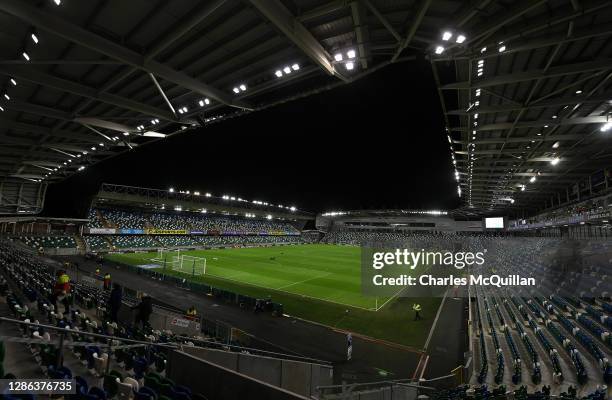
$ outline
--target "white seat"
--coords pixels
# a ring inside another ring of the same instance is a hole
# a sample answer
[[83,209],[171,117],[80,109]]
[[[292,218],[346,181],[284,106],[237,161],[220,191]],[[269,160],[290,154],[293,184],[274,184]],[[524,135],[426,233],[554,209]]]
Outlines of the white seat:
[[133,378],[129,377],[125,377],[123,381],[123,383],[125,383],[131,385],[134,391],[136,392],[138,391],[140,386],[137,380]]
[[133,387],[131,384],[122,382],[118,382],[118,395],[120,399],[132,399],[134,394]]
[[106,368],[108,361],[108,355],[107,353],[103,353],[99,358],[97,354],[98,353],[94,353],[94,368],[97,375],[97,376],[101,376],[105,374]]

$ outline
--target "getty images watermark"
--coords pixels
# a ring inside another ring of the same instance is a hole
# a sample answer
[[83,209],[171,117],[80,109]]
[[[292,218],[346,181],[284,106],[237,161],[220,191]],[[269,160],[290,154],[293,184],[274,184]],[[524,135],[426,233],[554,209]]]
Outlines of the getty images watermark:
[[382,297],[394,296],[415,297],[443,295],[448,287],[477,286],[499,290],[508,287],[537,287],[537,279],[532,276],[526,276],[504,266],[513,264],[508,260],[504,260],[502,253],[496,249],[492,252],[485,248],[474,251],[465,251],[465,249],[439,250],[416,249],[407,247],[393,247],[379,244],[362,247],[362,291],[364,295]]
[[390,241],[365,243],[361,248],[361,282],[362,294],[380,299],[394,296],[415,297],[443,296],[449,287],[454,289],[451,293],[455,296],[536,296],[553,301],[559,297],[572,298],[605,298],[612,295],[612,248],[609,239],[576,240],[571,238],[537,238],[440,235],[416,235],[408,240],[399,242]]

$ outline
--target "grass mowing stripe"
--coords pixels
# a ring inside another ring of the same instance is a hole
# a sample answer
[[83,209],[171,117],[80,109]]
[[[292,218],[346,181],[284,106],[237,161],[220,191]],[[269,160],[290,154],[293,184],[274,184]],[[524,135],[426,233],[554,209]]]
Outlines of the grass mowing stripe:
[[[185,251],[180,254],[207,258],[206,276],[195,276],[166,269],[165,273],[208,284],[212,286],[257,298],[271,297],[273,301],[283,304],[286,313],[297,317],[373,337],[409,346],[420,347],[424,344],[432,321],[428,319],[428,311],[437,309],[441,299],[433,298],[408,299],[401,297],[389,297],[377,299],[385,305],[375,312],[376,301],[375,297],[364,297],[361,293],[361,263],[360,248],[356,247],[317,244],[311,245]],[[157,253],[125,253],[106,256],[111,260],[133,265],[151,264],[150,258],[157,258]],[[411,306],[414,300],[423,306],[423,321],[412,321]],[[281,290],[275,289],[286,285],[291,285]]]

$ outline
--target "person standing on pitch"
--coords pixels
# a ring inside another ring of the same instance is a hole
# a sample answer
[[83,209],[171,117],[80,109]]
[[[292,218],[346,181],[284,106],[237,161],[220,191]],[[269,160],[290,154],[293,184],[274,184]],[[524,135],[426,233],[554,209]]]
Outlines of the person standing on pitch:
[[415,312],[415,316],[414,321],[420,320],[422,319],[420,315],[421,308],[420,304],[418,304],[414,303],[412,308]]
[[350,361],[352,357],[352,342],[353,342],[351,333],[348,333],[347,336],[347,361]]

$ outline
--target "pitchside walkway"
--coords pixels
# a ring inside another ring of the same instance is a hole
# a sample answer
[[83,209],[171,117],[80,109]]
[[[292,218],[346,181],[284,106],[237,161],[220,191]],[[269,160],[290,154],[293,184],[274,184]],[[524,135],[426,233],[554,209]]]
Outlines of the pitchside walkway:
[[[369,340],[365,340],[355,335],[353,341],[353,356],[350,362],[346,362],[346,338],[345,334],[323,326],[289,318],[280,318],[262,314],[255,315],[251,312],[218,302],[216,299],[181,289],[165,282],[161,282],[121,269],[113,269],[111,272],[113,281],[123,284],[130,288],[137,288],[146,292],[154,298],[186,310],[190,305],[195,305],[202,316],[208,319],[221,321],[244,331],[262,341],[275,345],[277,351],[330,361],[335,365],[335,383],[359,381],[368,381],[388,379],[405,379],[413,377],[421,356],[420,352]],[[95,269],[96,264],[81,257],[67,257],[71,261],[78,262],[81,269],[92,273]],[[440,354],[445,360],[440,361],[440,365],[455,365],[455,360],[449,361],[446,354]],[[438,362],[430,358],[430,363]]]

